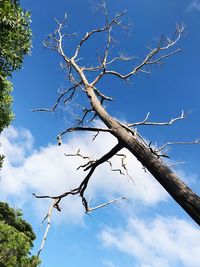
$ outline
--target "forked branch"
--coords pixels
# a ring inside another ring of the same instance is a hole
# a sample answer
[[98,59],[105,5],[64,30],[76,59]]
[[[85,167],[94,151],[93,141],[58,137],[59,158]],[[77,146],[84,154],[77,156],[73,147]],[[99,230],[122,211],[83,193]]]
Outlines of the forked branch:
[[52,108],[38,108],[31,110],[34,112],[40,111],[47,112],[54,112],[58,106],[61,100],[63,100],[64,96],[68,95],[67,98],[64,99],[64,103],[65,103],[73,99],[76,89],[82,84],[80,83],[79,83],[60,93],[60,95],[57,99],[55,104],[54,104]]
[[199,144],[200,144],[200,139],[197,139],[193,141],[180,141],[172,142],[168,142],[162,146],[160,148],[156,149],[155,150],[156,153],[161,151],[165,149],[169,146],[174,145],[185,145],[190,144],[188,145],[196,144],[194,145]]
[[[110,164],[110,159],[115,155],[121,158],[121,168],[128,173],[124,159],[124,155],[118,153],[123,147],[127,148],[156,179],[196,222],[200,224],[200,220],[199,197],[192,192],[166,165],[160,158],[169,156],[159,153],[168,146],[174,144],[200,144],[199,140],[192,142],[169,142],[160,148],[152,148],[150,141],[149,145],[144,138],[134,129],[130,128],[139,125],[150,125],[159,126],[170,125],[186,117],[184,111],[178,118],[173,118],[168,122],[149,122],[149,112],[143,121],[125,125],[121,123],[108,114],[103,105],[104,101],[109,101],[113,99],[105,95],[98,89],[95,86],[104,75],[113,75],[121,79],[126,79],[140,72],[148,73],[151,66],[162,64],[165,59],[181,51],[181,49],[175,47],[183,34],[184,29],[183,25],[177,25],[174,36],[170,39],[163,36],[160,39],[156,47],[150,50],[143,60],[137,65],[132,67],[128,73],[123,74],[111,69],[111,64],[119,60],[127,61],[130,58],[117,57],[109,58],[109,52],[111,41],[111,31],[113,27],[119,25],[124,12],[116,16],[110,21],[105,11],[106,19],[106,26],[92,30],[86,34],[80,41],[71,57],[69,52],[64,47],[63,42],[64,38],[73,36],[75,34],[63,34],[62,31],[65,27],[65,23],[57,21],[58,27],[54,34],[49,36],[50,42],[45,45],[57,52],[65,62],[69,81],[74,85],[61,95],[53,107],[48,110],[40,109],[40,111],[54,111],[57,107],[64,95],[68,95],[69,99],[73,98],[76,89],[80,87],[82,92],[87,98],[89,103],[89,107],[83,109],[83,116],[80,120],[80,123],[84,123],[88,115],[92,117],[89,122],[97,116],[103,121],[107,128],[83,126],[73,127],[67,129],[57,136],[58,144],[61,144],[63,135],[69,132],[82,131],[88,131],[97,133],[102,132],[108,132],[117,138],[118,143],[107,153],[97,160],[91,160],[87,157],[88,162],[82,166],[87,173],[80,184],[75,188],[55,196],[44,195],[40,196],[33,194],[38,198],[48,198],[54,201],[46,217],[48,221],[46,232],[43,239],[45,241],[48,230],[50,226],[50,219],[53,208],[60,210],[59,204],[62,199],[70,195],[78,195],[81,199],[86,213],[118,201],[114,200],[100,205],[95,208],[90,208],[87,200],[85,194],[89,182],[97,167],[107,162]],[[79,64],[78,57],[81,47],[93,36],[99,33],[103,33],[107,34],[107,40],[103,55],[99,60],[95,67],[86,67]],[[93,81],[89,82],[88,78],[85,73],[89,71],[96,71],[91,76]],[[80,157],[81,155],[79,150],[76,155]]]
[[[60,195],[56,196],[43,195],[39,196],[34,193],[33,194],[36,198],[40,198],[45,199],[43,198],[51,199],[54,201],[53,202],[49,208],[48,212],[43,221],[47,220],[47,225],[42,241],[41,246],[38,252],[38,256],[39,256],[44,246],[45,242],[50,226],[51,220],[51,216],[54,208],[56,208],[59,212],[61,209],[59,205],[61,200],[69,195],[78,195],[81,197],[83,206],[84,206],[85,210],[86,213],[91,212],[95,210],[105,206],[109,204],[115,203],[120,200],[125,199],[125,197],[118,198],[100,205],[96,207],[92,208],[89,207],[88,202],[85,197],[84,193],[87,187],[88,183],[96,168],[100,165],[107,161],[123,148],[123,146],[119,143],[114,147],[107,153],[97,160],[88,162],[91,163],[83,170],[85,171],[89,170],[88,174],[86,176],[78,187],[71,190],[65,192]],[[80,155],[79,150],[76,155]]]
[[156,48],[152,49],[151,50],[140,64],[133,68],[130,72],[126,74],[122,74],[116,71],[112,70],[105,70],[105,69],[96,77],[92,83],[94,85],[105,75],[112,75],[116,76],[121,79],[127,79],[132,76],[139,72],[145,72],[149,73],[149,71],[143,68],[150,66],[154,64],[162,64],[164,59],[165,59],[181,51],[181,49],[180,48],[170,51],[170,49],[174,49],[173,48],[180,39],[184,31],[184,25],[176,25],[176,30],[172,38],[167,38],[163,36],[162,36],[159,41]]
[[[92,30],[90,32],[86,32],[85,36],[82,38],[76,49],[74,56],[73,55],[72,59],[75,60],[79,53],[81,46],[92,36],[97,33],[100,33],[108,31],[109,33],[113,25],[119,25],[120,23],[120,18],[124,15],[126,11],[123,12],[115,16],[111,21],[112,22],[108,22],[108,20],[105,21],[107,22],[106,25],[104,27]],[[108,44],[110,41],[111,40],[108,40]],[[102,67],[104,66],[102,63]],[[107,48],[108,50],[108,45]]]
[[111,200],[107,202],[104,203],[92,208],[88,206],[88,211],[85,213],[89,213],[92,212],[96,210],[104,207],[111,204],[115,204],[119,201],[124,200],[126,200],[126,198],[124,195],[123,197],[117,198],[113,200]]
[[171,120],[167,122],[152,122],[148,121],[148,117],[149,119],[150,112],[148,112],[144,120],[143,121],[134,123],[128,124],[128,127],[138,126],[142,125],[157,126],[163,126],[170,125],[176,122],[177,121],[184,119],[189,115],[187,114],[185,114],[183,110],[182,111],[181,115],[175,118],[171,118]]

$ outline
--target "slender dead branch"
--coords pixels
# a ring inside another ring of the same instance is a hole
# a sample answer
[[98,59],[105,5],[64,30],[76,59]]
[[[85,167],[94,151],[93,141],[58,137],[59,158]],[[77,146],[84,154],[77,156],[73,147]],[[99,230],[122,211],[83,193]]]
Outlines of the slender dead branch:
[[[108,114],[103,105],[104,101],[111,101],[112,99],[102,93],[95,86],[104,75],[113,75],[126,80],[139,72],[149,73],[152,65],[161,65],[164,60],[181,51],[182,50],[174,47],[183,35],[184,25],[177,25],[174,35],[171,39],[162,36],[154,49],[150,50],[143,60],[137,65],[132,66],[130,71],[124,75],[110,68],[111,64],[119,60],[129,61],[129,59],[122,56],[118,57],[109,58],[109,52],[112,40],[111,35],[111,31],[114,26],[120,25],[121,19],[125,12],[118,14],[109,22],[107,12],[105,8],[106,25],[86,33],[84,37],[79,42],[72,57],[68,54],[67,47],[65,50],[63,43],[64,38],[74,36],[74,33],[70,34],[63,34],[62,32],[65,27],[66,15],[63,22],[56,20],[58,27],[54,34],[49,36],[49,42],[45,43],[47,47],[56,51],[62,58],[65,64],[69,80],[73,85],[81,88],[81,92],[88,98],[89,104],[89,108],[83,108],[83,117],[78,121],[84,124],[86,116],[91,116],[89,122],[98,116],[103,121],[107,128],[97,128],[86,126],[69,128],[57,136],[58,144],[61,144],[63,135],[68,132],[79,131],[103,132],[108,132],[117,138],[118,142],[110,151],[97,160],[90,160],[90,157],[81,156],[80,151],[75,154],[88,160],[86,164],[82,166],[87,173],[79,185],[73,189],[56,196],[43,195],[41,196],[34,194],[35,197],[44,199],[45,198],[54,200],[53,204],[45,218],[48,222],[46,231],[43,240],[45,241],[50,225],[50,220],[53,208],[60,210],[59,205],[62,199],[70,195],[78,195],[81,199],[86,213],[107,205],[117,200],[115,200],[102,204],[94,208],[89,208],[89,203],[84,195],[90,180],[98,166],[107,162],[112,165],[110,159],[116,155],[121,157],[121,167],[127,172],[124,155],[117,153],[123,148],[127,148],[141,163],[156,179],[184,209],[196,222],[200,224],[200,220],[199,197],[192,192],[163,162],[159,157],[168,157],[167,155],[159,153],[168,146],[174,144],[200,144],[199,140],[192,142],[169,142],[160,148],[151,147],[151,142],[148,144],[146,140],[136,130],[129,127],[140,125],[169,125],[186,117],[184,112],[178,117],[167,122],[160,123],[148,121],[149,112],[144,121],[125,125],[121,123]],[[99,61],[95,67],[86,67],[79,65],[78,57],[81,47],[93,36],[99,33],[103,33],[107,35],[107,40],[103,56],[98,55]],[[85,74],[87,71],[97,71],[96,77],[92,76],[93,81],[89,82]],[[56,103],[50,110],[55,110],[59,102],[62,98],[59,97]],[[73,98],[75,89],[66,93],[69,94],[69,98]],[[65,154],[71,156],[74,154]]]
[[167,122],[149,122],[148,120],[150,113],[151,112],[148,112],[144,120],[143,121],[134,123],[128,124],[128,127],[138,126],[142,125],[155,126],[163,126],[170,125],[177,121],[184,119],[189,115],[187,113],[186,115],[182,109],[182,112],[180,116],[175,118],[171,118],[171,120]]
[[126,200],[126,197],[124,196],[122,197],[120,197],[113,200],[111,200],[107,202],[92,208],[88,206],[88,209],[86,213],[88,213],[92,212],[96,210],[104,207],[111,204],[114,204],[122,200]]
[[125,175],[120,168],[116,169],[114,169],[111,161],[107,160],[106,162],[110,165],[111,171],[118,172],[121,174],[119,175]]
[[[176,30],[174,35],[172,39],[166,38],[163,35],[160,39],[156,48],[152,49],[151,50],[140,64],[133,68],[130,72],[126,74],[122,74],[116,71],[112,70],[104,70],[96,77],[92,83],[92,85],[94,85],[105,75],[112,75],[116,76],[121,79],[127,79],[132,76],[133,76],[138,72],[140,71],[145,72],[149,72],[145,70],[142,68],[155,64],[160,64],[163,62],[160,60],[163,60],[181,51],[181,49],[179,48],[174,50],[170,52],[165,52],[172,48],[180,39],[184,31],[184,25],[176,25]],[[164,53],[161,56],[160,53]]]
[[82,132],[86,131],[97,132],[107,132],[111,133],[112,131],[111,129],[103,128],[95,127],[80,126],[76,127],[72,127],[67,129],[58,135],[60,139],[64,134],[71,132],[82,131]]
[[149,60],[146,64],[148,65],[149,63],[149,65],[156,64],[161,64],[165,63],[160,60],[165,59],[177,53],[182,51],[183,50],[179,48],[169,53],[164,54],[166,55],[161,56],[154,60],[150,61]]
[[92,114],[93,114],[89,120],[87,120],[87,123],[91,122],[95,121],[94,120],[98,115],[93,108],[83,108],[82,111],[83,109],[83,114],[82,118],[77,117],[76,119],[79,125],[82,125],[85,121],[87,116],[91,115]]
[[[126,11],[123,12],[115,16],[116,17],[112,19],[111,22],[106,24],[107,25],[101,28],[95,29],[89,32],[86,32],[85,36],[82,38],[78,46],[77,47],[73,57],[72,56],[73,61],[78,56],[81,46],[92,36],[97,33],[101,33],[107,31],[107,30],[109,31],[110,27],[111,29],[113,25],[119,25],[120,23],[120,18],[124,15]],[[103,67],[103,64],[102,65]]]
[[65,95],[69,94],[69,95],[64,101],[65,104],[68,101],[72,100],[73,97],[75,93],[75,90],[82,84],[80,83],[76,85],[75,85],[72,87],[68,89],[61,93],[56,102],[53,106],[52,108],[38,108],[31,110],[34,112],[42,111],[43,112],[54,112]]
[[[50,206],[47,214],[43,220],[42,223],[44,223],[46,219],[47,220],[47,224],[44,235],[43,236],[41,244],[37,254],[38,258],[39,257],[44,247],[47,237],[51,224],[51,218],[53,211],[54,208],[60,211],[60,208],[58,209],[58,205],[59,199],[54,199],[53,203]],[[85,213],[90,213],[96,210],[104,207],[111,204],[115,204],[120,201],[122,200],[126,200],[126,198],[127,197],[123,196],[107,202],[92,208],[88,206],[87,205],[87,210],[85,210]]]
[[[104,161],[108,163],[111,169],[111,171],[118,172],[122,175],[126,175],[124,174],[126,173],[127,176],[132,180],[131,176],[130,176],[126,167],[126,163],[125,162],[126,156],[125,154],[121,154],[117,153],[116,156],[121,158],[121,168],[125,170],[125,173],[123,173],[123,171],[119,168],[113,168],[112,162],[110,160]],[[92,165],[96,163],[96,160],[92,159],[88,156],[85,156],[80,153],[80,149],[78,149],[78,151],[76,153],[72,154],[68,154],[64,153],[65,156],[70,157],[81,157],[81,158],[86,160],[87,158],[88,162],[86,163],[81,165],[76,169],[79,170],[80,168],[84,168],[84,170],[87,170],[88,165],[90,168],[91,166]]]
[[[79,186],[79,187],[76,188],[70,191],[65,192],[62,194],[58,196],[47,196],[49,195],[40,196],[33,194],[36,198],[50,198],[54,200],[53,205],[51,205],[47,214],[47,215],[44,220],[48,220],[47,226],[42,242],[38,255],[41,253],[50,227],[50,220],[53,209],[54,208],[60,210],[59,204],[61,200],[65,197],[69,195],[74,195],[79,194],[82,200],[82,203],[85,209],[86,214],[87,213],[98,208],[103,207],[107,205],[106,203],[99,206],[100,207],[92,208],[92,209],[88,207],[88,202],[85,197],[84,193],[87,187],[89,180],[94,172],[97,166],[101,165],[102,164],[108,160],[113,156],[120,150],[121,150],[123,146],[122,145],[118,143],[117,145],[106,154],[99,159],[93,162],[91,162],[91,164],[84,169],[86,170],[84,171],[89,170],[88,174],[86,176]],[[115,202],[118,200],[115,200],[110,202],[110,204]]]
[[105,100],[110,101],[112,101],[112,98],[107,96],[102,93],[96,88],[94,88],[94,90],[98,96],[102,99],[101,102]]
[[120,143],[117,144],[117,145],[113,147],[110,151],[100,158],[101,159],[96,160],[94,164],[92,164],[85,169],[85,171],[86,171],[91,168],[94,166],[92,165],[96,165],[96,167],[110,159],[112,157],[119,151],[123,148],[123,145]]
[[38,258],[39,257],[43,248],[45,244],[46,239],[50,228],[51,222],[51,218],[53,210],[57,204],[58,200],[59,199],[54,199],[53,203],[50,206],[47,214],[43,220],[42,224],[43,223],[44,223],[45,220],[47,220],[47,224],[46,228],[41,244],[40,248],[37,254]]
[[90,160],[90,157],[86,156],[82,156],[84,155],[80,154],[80,150],[79,148],[76,154],[67,154],[65,153],[64,155],[69,157],[70,156],[78,156],[84,159],[86,159]]
[[81,157],[83,159],[87,159],[88,161],[87,163],[83,164],[78,167],[77,168],[78,171],[80,168],[84,168],[91,164],[92,164],[96,161],[94,160],[93,160],[88,156],[84,156],[80,153],[80,149],[74,154],[68,154],[64,153],[65,156],[70,157]]
[[126,165],[125,161],[127,157],[125,154],[120,154],[118,153],[115,155],[121,158],[121,165],[123,169],[124,169],[126,174],[132,182],[134,182],[133,178],[130,176],[128,170],[126,166],[127,164]]
[[189,142],[185,141],[173,142],[168,142],[161,147],[155,150],[155,152],[159,152],[165,149],[166,149],[166,147],[173,145],[185,145],[190,144],[188,145],[195,144],[200,144],[200,139],[196,139],[195,141],[187,141]]
[[168,163],[168,167],[172,167],[182,164],[186,164],[186,162],[182,161],[180,162],[176,162],[169,164]]
[[[130,61],[136,58],[136,57],[133,56],[129,57],[124,55],[120,55],[120,56],[113,58],[110,60],[106,62],[106,66],[110,65],[115,62],[118,61],[122,61],[120,62],[126,61],[124,62],[129,61]],[[98,66],[84,67],[83,66],[83,71],[85,71],[90,72],[88,71],[94,72],[98,71],[102,69],[103,69],[103,65],[102,64]]]

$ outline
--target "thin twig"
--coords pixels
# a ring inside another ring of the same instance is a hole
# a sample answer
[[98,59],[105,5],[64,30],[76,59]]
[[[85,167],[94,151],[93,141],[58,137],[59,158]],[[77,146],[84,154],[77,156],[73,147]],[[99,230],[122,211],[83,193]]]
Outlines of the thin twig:
[[173,142],[168,142],[159,148],[155,150],[155,152],[159,152],[163,150],[168,146],[173,145],[182,145],[191,144],[189,145],[194,144],[200,144],[200,139],[196,139],[195,141],[183,141],[175,142],[177,141]]
[[79,84],[77,84],[61,93],[60,94],[60,95],[56,101],[56,102],[53,106],[52,108],[38,108],[31,110],[34,112],[39,112],[37,111],[44,112],[54,112],[58,106],[60,102],[66,94],[70,93],[70,95],[64,100],[64,104],[65,103],[73,98],[75,91],[81,84],[80,82]]
[[93,211],[104,207],[108,205],[117,203],[119,201],[124,200],[127,198],[123,196],[124,197],[117,198],[113,200],[107,202],[92,208],[90,207],[89,206],[86,212],[86,213],[93,212]]

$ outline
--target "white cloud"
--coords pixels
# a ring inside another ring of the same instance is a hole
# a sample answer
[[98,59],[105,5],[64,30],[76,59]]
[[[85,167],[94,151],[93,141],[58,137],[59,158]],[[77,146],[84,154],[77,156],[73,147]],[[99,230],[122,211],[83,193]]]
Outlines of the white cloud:
[[193,0],[189,6],[188,6],[187,10],[189,11],[193,10],[197,10],[200,11],[200,0]]
[[[49,201],[32,198],[31,192],[41,194],[56,195],[75,187],[79,184],[85,174],[82,170],[76,171],[77,167],[85,161],[78,157],[65,157],[63,153],[74,153],[80,148],[83,155],[89,155],[94,158],[102,155],[115,145],[116,139],[106,134],[99,135],[94,142],[91,142],[91,134],[86,134],[78,135],[72,134],[69,139],[65,141],[61,147],[50,144],[46,147],[34,149],[34,139],[29,130],[11,127],[2,134],[0,139],[2,152],[6,155],[4,166],[1,172],[1,182],[0,191],[1,199],[6,201],[12,198],[16,204],[20,202],[31,207],[37,216],[39,222],[43,219],[48,209]],[[176,262],[180,262],[182,267],[188,266],[193,267],[200,266],[200,262],[198,259],[200,234],[195,228],[183,220],[158,218],[152,221],[145,222],[134,217],[134,219],[130,219],[126,228],[111,229],[107,228],[101,232],[101,239],[104,245],[108,247],[114,247],[136,258],[139,264],[138,267],[174,267]],[[142,205],[147,207],[155,205],[167,199],[167,194],[149,173],[145,173],[141,165],[130,153],[126,152],[127,158],[127,166],[131,175],[135,182],[128,181],[128,177],[110,171],[109,164],[105,164],[98,169],[91,180],[86,193],[92,198],[92,202],[98,204],[102,201],[114,198],[117,196],[127,195],[129,200],[130,206],[134,206],[134,210]],[[58,223],[71,223],[82,224],[84,212],[79,196],[65,198],[62,202],[62,213],[55,211],[51,221]],[[120,158],[113,158],[113,168],[119,167],[120,162]],[[112,261],[105,260],[103,264],[110,267],[114,266]],[[136,201],[140,205],[135,205]]]
[[126,227],[114,229],[110,228],[105,228],[100,235],[100,239],[105,247],[112,247],[116,248],[120,251],[128,254],[134,257],[134,258],[141,267],[173,267],[177,266],[188,267],[196,267],[200,266],[200,259],[199,255],[200,251],[200,246],[199,242],[200,238],[200,233],[199,229],[186,221],[175,218],[169,218],[157,217],[150,221],[151,220],[145,221],[137,218],[129,219],[128,223]]
[[104,260],[103,263],[104,266],[107,267],[116,267],[116,266],[112,261]]
[[[0,193],[2,198],[7,199],[11,197],[17,200],[25,203],[30,200],[31,192],[44,195],[56,195],[69,190],[77,186],[84,177],[85,172],[81,170],[77,171],[76,168],[85,161],[78,157],[65,157],[63,153],[75,153],[80,148],[82,154],[98,158],[114,146],[116,142],[115,138],[107,134],[99,135],[93,143],[90,133],[78,135],[72,134],[70,139],[63,143],[62,147],[50,144],[45,148],[33,149],[34,139],[30,132],[26,129],[18,129],[11,127],[2,134],[0,141],[2,144],[2,151],[6,156],[4,167],[1,172],[1,184]],[[128,177],[121,175],[117,172],[110,171],[109,164],[106,163],[102,166],[98,168],[88,187],[86,194],[91,197],[93,201],[105,199],[107,200],[120,195],[127,195],[130,202],[140,201],[140,205],[154,205],[167,199],[167,194],[148,172],[145,173],[140,163],[129,153],[124,151],[127,156],[127,166],[131,176],[136,182],[128,181]],[[83,215],[83,209],[80,199],[76,197],[67,199],[62,203],[63,209],[62,216],[58,217],[66,221],[80,222]],[[44,216],[44,209],[48,206],[38,203],[48,203],[44,200],[31,200],[36,210],[41,210]],[[121,163],[120,158],[116,157],[113,160],[113,168],[118,168]]]
[[33,136],[31,134],[29,130],[22,128],[18,129],[18,130],[13,127],[9,127],[11,128],[4,130],[3,135],[2,133],[0,141],[1,140],[3,152],[7,157],[11,163],[11,164],[15,165],[22,163],[25,159],[26,155],[32,150],[34,142]]

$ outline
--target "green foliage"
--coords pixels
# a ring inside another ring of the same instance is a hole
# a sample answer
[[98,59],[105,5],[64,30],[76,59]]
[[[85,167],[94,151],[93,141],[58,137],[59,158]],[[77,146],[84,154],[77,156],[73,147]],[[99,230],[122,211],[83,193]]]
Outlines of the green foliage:
[[[24,56],[30,52],[31,44],[31,35],[32,37],[30,26],[30,12],[25,12],[21,7],[19,1],[15,0],[0,0],[0,134],[3,129],[9,125],[13,118],[13,114],[11,109],[12,101],[12,97],[10,94],[12,90],[12,83],[7,80],[7,77],[10,76],[13,71],[21,68],[23,62]],[[0,155],[0,170],[2,166],[4,155]]]
[[19,1],[9,0],[0,0],[0,60],[0,77],[5,77],[11,75],[11,72],[18,69],[22,66],[24,56],[30,52],[31,42],[30,18],[30,12],[26,12],[19,6]]
[[23,220],[21,211],[22,210],[9,208],[8,204],[6,203],[0,202],[0,221],[3,221],[9,225],[10,225],[15,228],[19,231],[23,233],[30,238],[31,242],[32,241],[35,239],[35,235],[30,224]]
[[[12,83],[6,80],[6,78],[2,79],[0,77],[0,134],[6,126],[7,127],[8,127],[14,116],[13,117],[12,106],[12,97],[10,94],[12,90]],[[3,162],[4,157],[5,156],[0,154],[0,170],[1,170]]]
[[11,109],[12,107],[12,97],[10,94],[12,90],[12,84],[11,82],[6,80],[7,79],[0,79],[0,134],[6,126],[7,127],[8,127],[13,118],[13,114]]
[[[18,0],[0,0],[0,134],[6,126],[8,127],[13,118],[12,107],[12,97],[10,94],[13,87],[11,82],[7,80],[7,76],[11,76],[12,72],[22,67],[24,56],[30,52],[31,44],[30,13],[23,11]],[[37,267],[40,261],[36,256],[30,256],[30,249],[32,248],[35,235],[30,224],[23,220],[21,211],[10,208],[7,203],[0,202],[0,267]],[[4,155],[0,155],[0,168],[1,170]]]
[[[5,156],[1,154],[0,155],[0,170],[1,170],[3,162]],[[0,145],[1,145],[1,144],[0,143]]]
[[19,210],[10,208],[7,203],[0,202],[0,267],[35,267],[39,265],[40,261],[37,256],[31,256],[29,252],[33,245],[33,240],[35,239],[35,235],[30,224],[27,223],[22,217],[22,212]]

